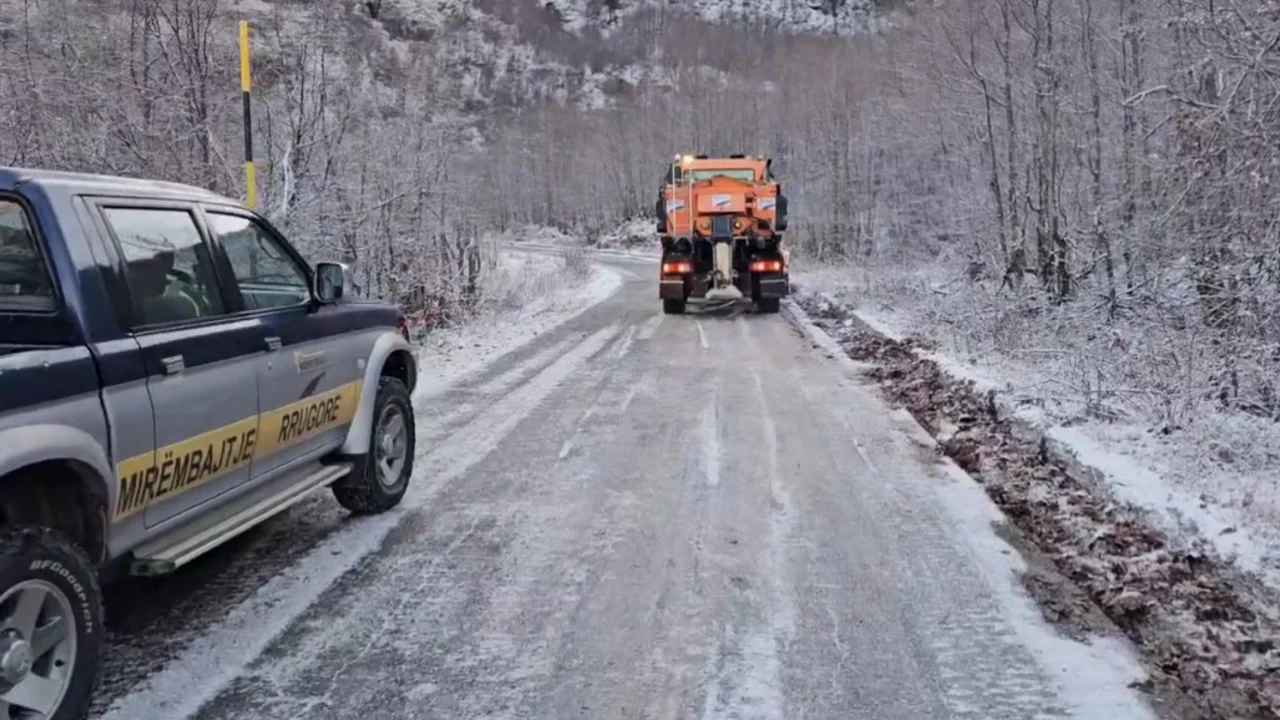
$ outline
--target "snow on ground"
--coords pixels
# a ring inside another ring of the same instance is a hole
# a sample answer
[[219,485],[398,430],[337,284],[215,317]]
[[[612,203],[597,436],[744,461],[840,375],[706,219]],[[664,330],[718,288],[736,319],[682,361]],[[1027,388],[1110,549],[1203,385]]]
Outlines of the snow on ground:
[[1275,592],[1280,592],[1280,484],[1275,483],[1274,462],[1280,455],[1280,430],[1272,423],[1244,417],[1202,418],[1184,429],[1165,434],[1158,431],[1160,424],[1147,414],[1126,408],[1125,419],[1106,421],[1087,416],[1072,396],[1090,383],[1089,358],[1054,347],[1020,348],[1018,354],[1000,353],[995,347],[979,345],[965,327],[938,321],[938,314],[899,299],[886,300],[862,272],[839,269],[823,269],[801,272],[796,279],[802,294],[820,294],[854,312],[858,318],[881,334],[898,340],[910,333],[938,342],[941,351],[922,353],[955,377],[974,381],[981,390],[998,390],[1001,403],[1072,451],[1081,463],[1099,472],[1116,499],[1150,511],[1163,532],[1184,542],[1207,541],[1221,557],[1263,580]]
[[656,235],[654,219],[649,216],[627,220],[601,234],[596,241],[596,247],[610,249],[638,251],[652,254],[656,252],[659,246]]
[[[116,702],[99,720],[169,720],[190,716],[225,687],[285,629],[340,578],[381,547],[388,534],[413,510],[488,454],[494,441],[526,416],[587,357],[603,346],[604,338],[593,337],[570,349],[526,383],[523,389],[478,418],[459,434],[468,440],[443,448],[433,448],[424,442],[417,448],[415,462],[421,468],[402,504],[393,511],[348,524],[229,613],[217,630],[200,637],[137,690]],[[622,276],[615,270],[589,265],[576,281],[560,264],[560,260],[517,253],[522,257],[500,258],[498,272],[534,277],[550,274],[562,280],[554,286],[529,279],[520,298],[529,302],[514,307],[499,300],[464,326],[432,333],[420,343],[420,382],[414,393],[415,403],[441,394],[484,368],[609,297],[621,286]],[[419,406],[419,416],[433,412],[429,404]],[[529,297],[530,287],[545,289],[538,297]],[[515,369],[527,369],[527,361]]]
[[546,5],[555,9],[561,20],[562,27],[577,34],[594,24],[607,33],[611,24],[621,17],[632,14],[644,8],[659,5],[668,10],[683,10],[700,19],[714,23],[725,23],[741,20],[770,23],[785,30],[799,33],[830,34],[834,32],[846,34],[877,28],[887,22],[874,9],[874,3],[864,0],[840,3],[832,10],[820,9],[815,3],[790,0],[686,0],[679,2],[648,0],[606,3],[606,9],[593,9],[587,0],[547,0]]
[[962,526],[990,586],[1007,613],[1014,630],[1043,666],[1064,688],[1063,697],[1071,701],[1076,718],[1155,718],[1153,714],[1134,700],[1131,689],[1149,677],[1132,647],[1121,638],[1111,634],[1089,633],[1083,643],[1068,638],[1047,623],[1035,600],[1015,579],[1028,571],[1030,563],[993,530],[1008,520],[976,481],[954,463],[945,463],[944,469],[957,482],[939,492],[944,504]]
[[[939,487],[939,497],[960,526],[974,556],[1020,640],[1030,649],[1049,675],[1062,685],[1063,696],[1072,702],[1075,716],[1086,718],[1154,718],[1148,709],[1135,702],[1130,689],[1148,677],[1133,649],[1110,627],[1105,633],[1095,629],[1084,635],[1083,642],[1067,637],[1047,623],[1034,598],[1015,580],[1032,568],[1032,562],[995,531],[1009,521],[979,483],[950,459],[941,459],[942,470],[955,482]],[[833,337],[817,325],[800,307],[788,308],[791,319],[831,358],[854,372],[868,366],[862,361],[853,360]],[[935,441],[907,410],[899,410],[898,426],[919,446],[935,446]]]
[[556,246],[579,246],[585,243],[580,236],[572,235],[554,227],[535,225],[524,225],[493,235],[494,239],[500,243],[527,243],[531,245]]
[[1010,405],[997,383],[966,381],[938,360],[930,344],[910,336],[904,341],[890,340],[861,323],[849,305],[822,293],[799,293],[791,314],[815,313],[816,323],[838,342],[840,353],[864,364],[862,368],[894,405],[904,408],[936,443],[921,442],[980,480],[986,495],[1017,528],[1018,544],[1029,556],[1048,559],[1023,577],[1026,589],[1038,599],[1044,616],[1071,634],[1120,627],[1138,647],[1152,673],[1150,688],[1163,704],[1189,706],[1168,717],[1255,717],[1257,712],[1280,712],[1280,655],[1273,651],[1280,636],[1280,613],[1253,581],[1243,580],[1200,543],[1157,531],[1150,513],[1115,501],[1114,483],[1079,462],[1078,454],[1026,422],[1010,422]]
[[617,271],[599,266],[590,267],[586,276],[575,281],[562,271],[559,258],[531,253],[509,252],[500,256],[501,271],[511,277],[520,279],[516,288],[463,326],[432,331],[420,340],[419,364],[422,369],[420,384],[415,392],[415,400],[438,395],[477,373],[494,360],[521,347],[536,337],[588,309],[613,294],[621,285],[622,277]]
[[496,236],[498,243],[524,245],[537,248],[590,248],[592,252],[600,254],[652,258],[658,257],[660,249],[652,218],[634,218],[592,234],[589,239],[579,234],[566,233],[556,228],[533,225],[520,227]]

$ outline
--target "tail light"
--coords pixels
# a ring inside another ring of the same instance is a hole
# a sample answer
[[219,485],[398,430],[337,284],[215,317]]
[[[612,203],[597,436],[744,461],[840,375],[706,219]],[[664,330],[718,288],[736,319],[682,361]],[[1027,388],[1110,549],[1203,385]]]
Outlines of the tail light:
[[662,265],[662,274],[692,274],[692,266],[690,262],[684,261],[676,262],[664,262]]
[[401,335],[407,342],[411,342],[410,331],[407,320],[404,316],[400,316],[398,324],[398,330]]
[[751,272],[761,273],[774,272],[781,272],[783,264],[778,260],[755,260],[750,265]]

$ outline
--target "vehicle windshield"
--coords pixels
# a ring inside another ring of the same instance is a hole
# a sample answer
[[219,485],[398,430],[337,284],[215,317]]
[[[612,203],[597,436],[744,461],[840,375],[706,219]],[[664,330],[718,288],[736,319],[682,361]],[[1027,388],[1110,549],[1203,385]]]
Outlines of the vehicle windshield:
[[689,174],[694,182],[711,179],[717,177],[726,177],[747,182],[754,182],[755,178],[755,172],[751,169],[696,169],[690,171]]

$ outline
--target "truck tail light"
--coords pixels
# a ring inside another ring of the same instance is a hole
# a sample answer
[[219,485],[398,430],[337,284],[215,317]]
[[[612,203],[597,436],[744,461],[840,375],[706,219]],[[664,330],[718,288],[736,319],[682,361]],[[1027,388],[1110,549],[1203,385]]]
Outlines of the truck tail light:
[[692,274],[692,266],[690,262],[682,261],[676,262],[664,262],[662,265],[662,274]]
[[399,320],[398,327],[398,331],[407,342],[411,342],[410,331],[407,319],[402,316]]
[[761,273],[772,272],[782,272],[782,262],[778,260],[756,260],[751,263],[750,268],[751,272]]

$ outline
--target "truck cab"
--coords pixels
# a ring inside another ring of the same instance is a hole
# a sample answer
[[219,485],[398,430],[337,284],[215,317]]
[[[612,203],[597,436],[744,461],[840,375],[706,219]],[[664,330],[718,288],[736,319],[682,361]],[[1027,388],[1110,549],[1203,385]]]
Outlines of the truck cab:
[[116,572],[150,575],[168,573],[323,488],[354,513],[380,513],[400,503],[412,473],[416,362],[397,306],[348,297],[344,265],[326,262],[311,265],[266,219],[233,200],[185,184],[0,167],[0,707],[25,709],[52,718],[79,717],[91,698],[103,635],[100,583]]

